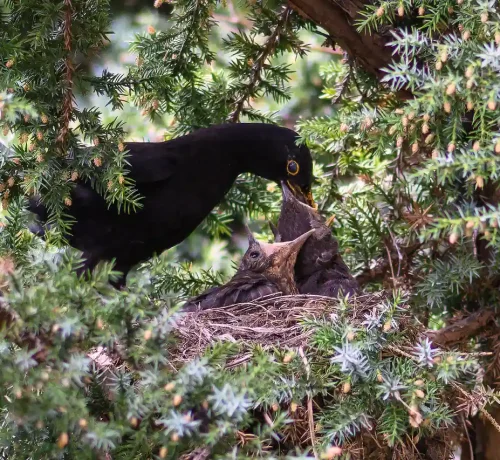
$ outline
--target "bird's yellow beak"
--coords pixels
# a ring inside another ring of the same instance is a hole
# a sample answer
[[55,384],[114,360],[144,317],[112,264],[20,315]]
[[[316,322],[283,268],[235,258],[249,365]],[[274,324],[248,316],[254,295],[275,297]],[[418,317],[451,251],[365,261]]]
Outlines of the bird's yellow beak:
[[317,205],[314,201],[313,196],[311,190],[307,190],[307,191],[304,190],[300,187],[291,183],[291,182],[287,180],[287,184],[291,191],[292,191],[296,198],[301,199],[307,204],[314,209],[317,209]]

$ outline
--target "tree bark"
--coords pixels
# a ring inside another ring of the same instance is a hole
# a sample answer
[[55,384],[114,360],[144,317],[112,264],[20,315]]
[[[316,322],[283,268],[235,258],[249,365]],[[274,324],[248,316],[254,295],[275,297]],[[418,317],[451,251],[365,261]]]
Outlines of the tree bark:
[[431,331],[427,334],[432,341],[438,345],[443,346],[451,346],[467,340],[476,335],[490,323],[490,321],[493,321],[495,316],[493,310],[483,309],[472,314],[463,319],[436,331]]
[[386,45],[388,38],[375,31],[370,35],[357,32],[354,22],[359,18],[359,13],[366,5],[363,1],[353,0],[345,0],[341,2],[335,2],[331,0],[289,0],[290,6],[300,14],[325,29],[336,43],[354,59],[368,72],[379,78],[383,75],[381,69],[390,63],[392,58],[391,51]]

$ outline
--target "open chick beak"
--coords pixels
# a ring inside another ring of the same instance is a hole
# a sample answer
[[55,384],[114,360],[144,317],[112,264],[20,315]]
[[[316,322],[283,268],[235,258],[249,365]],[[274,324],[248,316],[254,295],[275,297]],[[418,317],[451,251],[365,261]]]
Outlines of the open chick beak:
[[307,240],[315,231],[315,229],[311,229],[294,240],[284,244],[288,244],[287,248],[286,248],[289,255],[293,255],[297,256],[299,252],[303,245]]
[[286,183],[296,198],[300,201],[307,204],[312,208],[317,209],[317,205],[314,201],[312,193],[309,188],[306,189],[297,185],[292,184],[288,179]]
[[294,265],[298,254],[303,245],[314,231],[316,229],[312,229],[292,241],[275,243],[271,244],[267,243],[259,243],[263,251],[268,257],[273,256],[273,266],[278,267],[285,267],[286,262],[290,262]]

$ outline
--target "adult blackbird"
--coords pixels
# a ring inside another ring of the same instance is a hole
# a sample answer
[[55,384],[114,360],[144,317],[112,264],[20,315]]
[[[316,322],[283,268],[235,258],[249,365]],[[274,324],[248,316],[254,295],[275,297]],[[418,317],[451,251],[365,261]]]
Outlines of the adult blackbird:
[[212,288],[198,296],[189,300],[183,307],[183,311],[192,311],[201,310],[248,302],[264,296],[280,292],[285,295],[298,294],[294,278],[294,268],[297,256],[303,244],[315,230],[310,229],[292,241],[271,244],[258,242],[247,228],[249,246],[236,273],[228,283],[222,286]]
[[[129,270],[135,265],[183,241],[203,220],[228,192],[239,174],[249,172],[276,182],[286,181],[301,200],[311,203],[312,161],[309,149],[305,146],[296,146],[297,135],[294,131],[272,125],[260,124],[226,124],[209,127],[170,141],[154,143],[134,142],[125,144],[129,153],[130,175],[143,199],[141,209],[134,213],[119,213],[115,206],[110,207],[88,182],[78,181],[71,194],[72,205],[66,210],[75,220],[68,238],[70,245],[82,251],[86,262],[82,270],[91,269],[100,261],[115,259],[115,268],[123,274],[117,285],[122,285]],[[30,208],[44,223],[47,218],[47,209],[34,198],[30,203]]]
[[320,295],[336,298],[340,290],[346,295],[353,295],[358,291],[359,287],[356,281],[351,275],[338,250],[338,243],[322,216],[314,209],[296,199],[286,184],[282,184],[282,192],[283,198],[280,216],[278,222],[277,228],[271,225],[276,241],[290,241],[312,228],[316,230],[313,236],[305,243],[298,256],[295,271],[296,282],[300,293]]

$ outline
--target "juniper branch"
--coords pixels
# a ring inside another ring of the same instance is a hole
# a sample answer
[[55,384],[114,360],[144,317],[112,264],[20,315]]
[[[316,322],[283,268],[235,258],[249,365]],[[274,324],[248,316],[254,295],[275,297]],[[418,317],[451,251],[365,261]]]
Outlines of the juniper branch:
[[280,37],[286,27],[291,11],[290,7],[285,7],[283,11],[280,15],[276,24],[273,32],[267,39],[263,49],[257,60],[253,63],[251,75],[245,89],[240,96],[234,103],[235,108],[228,117],[228,121],[235,123],[239,121],[240,116],[245,104],[251,96],[261,78],[261,73],[268,59],[275,49],[280,39]]

